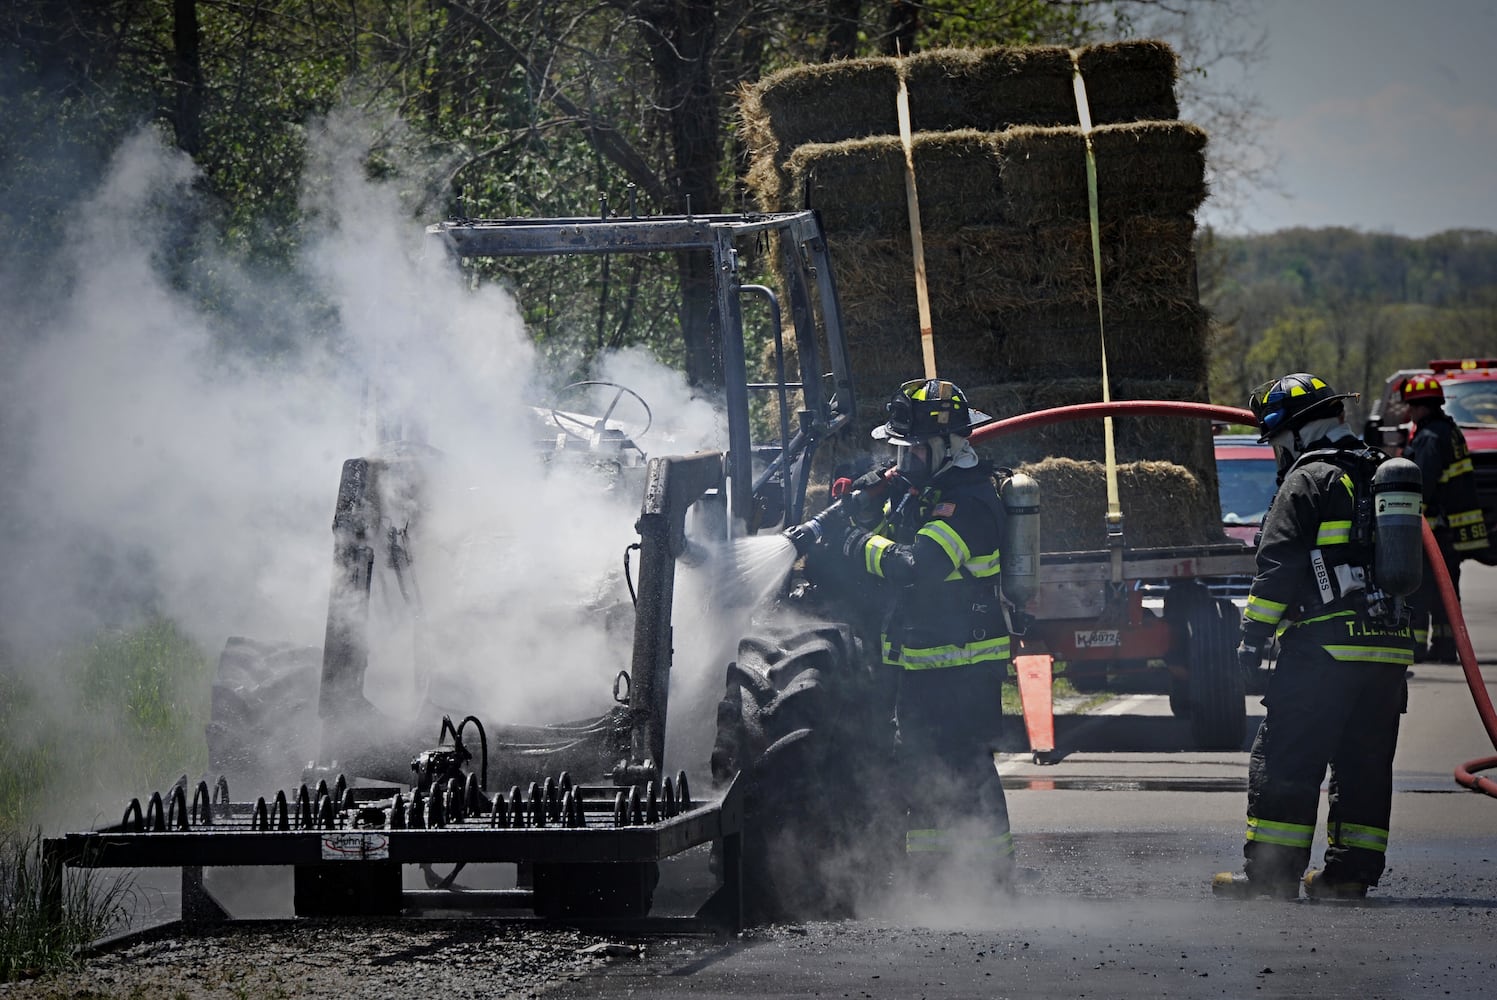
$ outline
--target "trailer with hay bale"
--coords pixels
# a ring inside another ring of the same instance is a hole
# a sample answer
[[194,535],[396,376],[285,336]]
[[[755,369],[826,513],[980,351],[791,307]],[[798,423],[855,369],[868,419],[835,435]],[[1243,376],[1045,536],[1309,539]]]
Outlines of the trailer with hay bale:
[[[1116,399],[1207,405],[1207,316],[1196,293],[1194,215],[1206,196],[1204,131],[1178,119],[1176,54],[1163,42],[1131,40],[1072,49],[1056,46],[934,51],[787,68],[746,89],[740,99],[740,132],[748,153],[747,188],[764,211],[810,206],[820,213],[835,264],[854,376],[865,390],[847,453],[826,449],[824,465],[855,461],[867,431],[883,420],[880,394],[924,370],[962,385],[972,405],[1003,421]],[[1251,555],[1222,532],[1211,434],[1207,420],[1150,414],[1118,416],[1110,422],[1110,446],[1100,420],[1046,421],[974,438],[994,464],[1034,475],[1043,491],[1041,590],[1018,664],[1045,669],[1021,689],[1035,758],[1048,760],[1054,749],[1048,675],[1052,659],[1078,687],[1096,688],[1125,671],[1168,669],[1171,707],[1200,747],[1237,748],[1246,730],[1245,682],[1232,655],[1239,623],[1237,607],[1219,594],[1221,579],[1252,573]],[[1106,527],[1108,479],[1126,516]]]
[[[1039,483],[1043,499],[1042,540],[1036,597],[1016,616],[1020,633],[1014,663],[1031,750],[1037,764],[1057,760],[1051,695],[1054,664],[1062,664],[1067,678],[1078,691],[1097,691],[1129,674],[1165,672],[1172,714],[1189,720],[1192,741],[1201,749],[1239,749],[1246,735],[1246,677],[1235,660],[1241,614],[1224,588],[1253,574],[1252,551],[1207,523],[1217,499],[1174,462],[1140,461],[1121,464],[1114,471],[1121,518],[1108,520],[1102,463],[1051,457],[1019,467]],[[974,438],[991,439],[1026,424],[1094,415],[1105,403],[1040,411],[977,429]],[[1168,414],[1171,403],[1122,403],[1120,409],[1147,407]],[[1181,414],[1197,404],[1178,404]]]

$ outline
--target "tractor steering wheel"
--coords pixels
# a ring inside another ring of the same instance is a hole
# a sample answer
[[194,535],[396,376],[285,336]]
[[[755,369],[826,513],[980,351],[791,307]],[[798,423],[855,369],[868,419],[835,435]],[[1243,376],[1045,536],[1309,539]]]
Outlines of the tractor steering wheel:
[[[643,410],[645,417],[644,426],[630,434],[631,439],[643,436],[653,423],[653,415],[650,407],[638,393],[627,387],[614,382],[597,380],[584,380],[566,385],[556,392],[550,410],[550,415],[560,429],[569,436],[588,442],[588,432],[595,434],[602,432],[622,398],[627,395],[635,399]],[[603,413],[593,422],[581,419],[577,413],[561,410],[555,402],[568,394],[589,387],[608,387],[616,390]]]

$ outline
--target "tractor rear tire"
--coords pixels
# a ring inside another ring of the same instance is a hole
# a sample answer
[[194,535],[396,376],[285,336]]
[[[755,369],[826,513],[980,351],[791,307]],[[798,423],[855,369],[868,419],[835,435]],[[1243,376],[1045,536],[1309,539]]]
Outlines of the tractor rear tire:
[[711,759],[713,783],[722,788],[737,775],[744,798],[744,826],[741,857],[744,915],[750,924],[848,916],[868,871],[855,860],[876,824],[871,821],[868,770],[875,765],[878,732],[873,685],[851,627],[825,624],[744,638],[740,643],[737,660],[728,666],[725,696],[718,705],[717,735]]
[[1193,740],[1198,749],[1239,750],[1244,742],[1247,722],[1245,678],[1235,656],[1241,619],[1235,605],[1228,599],[1205,598],[1194,604],[1186,622],[1189,683],[1190,727]]
[[221,655],[211,694],[211,714],[206,730],[210,777],[225,776],[232,796],[252,801],[257,794],[271,797],[276,789],[296,787],[305,766],[317,755],[320,732],[318,703],[322,658],[321,648],[281,642],[269,643],[232,636]]

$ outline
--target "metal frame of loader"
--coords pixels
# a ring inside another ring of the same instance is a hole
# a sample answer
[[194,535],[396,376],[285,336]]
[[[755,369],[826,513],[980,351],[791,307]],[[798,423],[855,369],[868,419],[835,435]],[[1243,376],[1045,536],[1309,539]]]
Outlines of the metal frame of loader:
[[[368,656],[363,633],[373,575],[409,561],[374,488],[381,476],[400,476],[421,460],[422,449],[395,447],[376,457],[345,462],[334,518],[334,571],[320,681],[321,752],[297,789],[249,802],[230,801],[227,781],[201,781],[189,798],[187,783],[130,803],[119,824],[43,840],[43,860],[51,904],[60,907],[64,868],[181,867],[184,921],[213,920],[228,916],[202,882],[204,867],[293,865],[297,915],[397,914],[414,910],[532,910],[542,917],[623,919],[637,926],[648,923],[657,862],[712,841],[721,845],[721,884],[690,920],[737,929],[743,921],[740,857],[744,813],[736,781],[705,800],[692,795],[683,770],[674,779],[662,774],[670,671],[675,563],[687,549],[686,511],[694,505],[726,537],[799,521],[816,445],[848,424],[856,410],[836,288],[818,215],[806,211],[773,214],[450,221],[428,227],[429,240],[454,258],[694,251],[711,254],[716,287],[715,320],[723,348],[729,450],[649,460],[639,520],[639,579],[629,686],[614,710],[592,722],[498,729],[491,740],[477,719],[443,720],[438,747],[417,753],[421,743],[382,717],[361,695]],[[452,878],[425,892],[402,891],[402,864],[516,862],[522,877],[514,890],[453,891]],[[773,289],[740,281],[740,257],[748,246],[777,253],[801,370],[799,380],[786,379],[781,305]],[[742,298],[763,300],[775,345],[776,381],[748,381]],[[750,393],[768,393],[781,437],[765,445],[751,441]],[[471,721],[481,740],[483,781],[462,738]],[[488,788],[490,756],[505,779]],[[789,392],[800,391],[804,406],[791,415]],[[823,344],[831,371],[823,376]]]

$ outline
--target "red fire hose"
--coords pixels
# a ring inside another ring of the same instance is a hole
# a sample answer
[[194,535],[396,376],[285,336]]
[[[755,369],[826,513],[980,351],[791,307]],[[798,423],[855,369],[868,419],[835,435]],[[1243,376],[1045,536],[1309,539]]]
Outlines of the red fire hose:
[[[992,422],[973,430],[972,440],[977,443],[1006,434],[1070,420],[1112,416],[1175,416],[1203,418],[1250,425],[1255,423],[1255,416],[1248,409],[1195,402],[1137,400],[1076,404],[1032,412]],[[1487,693],[1454,588],[1431,530],[1426,522],[1423,526],[1423,544],[1427,565],[1433,569],[1436,584],[1453,630],[1461,666],[1488,738],[1497,750],[1497,714]],[[1455,781],[1464,786],[1497,798],[1497,783],[1474,772],[1497,768],[1497,755],[1464,763],[1454,770]]]

